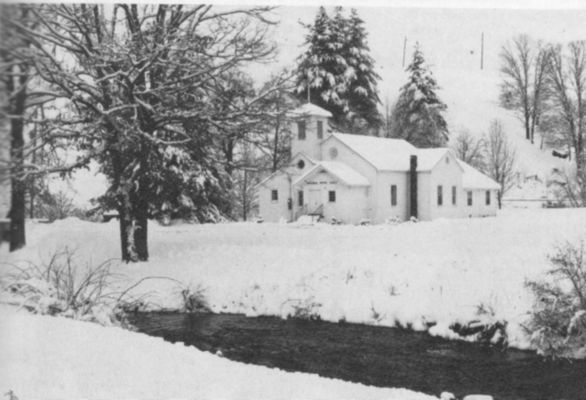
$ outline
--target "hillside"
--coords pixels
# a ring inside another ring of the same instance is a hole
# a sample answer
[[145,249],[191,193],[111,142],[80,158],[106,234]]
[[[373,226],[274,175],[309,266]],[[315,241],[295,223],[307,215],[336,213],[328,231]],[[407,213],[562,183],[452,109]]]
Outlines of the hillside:
[[[562,169],[570,165],[569,161],[551,156],[551,149],[540,150],[539,145],[540,137],[536,136],[534,145],[525,139],[525,134],[522,122],[512,111],[505,110],[498,105],[499,87],[502,79],[498,71],[490,70],[437,68],[431,67],[441,89],[438,94],[448,107],[446,117],[450,131],[451,139],[456,138],[461,131],[466,130],[475,137],[480,138],[486,133],[492,120],[497,119],[502,123],[504,130],[517,153],[517,169],[519,173],[519,183],[507,193],[505,197],[517,199],[523,198],[534,199],[547,195],[546,181],[554,168]],[[386,80],[390,83],[389,96],[390,100],[394,101],[398,95],[401,85],[407,81],[407,73],[395,70]]]
[[[552,156],[551,151],[539,149],[539,138],[536,136],[536,144],[532,145],[525,139],[522,123],[512,112],[504,109],[498,105],[499,85],[502,80],[498,72],[485,70],[438,69],[431,67],[441,89],[439,93],[441,99],[447,104],[448,108],[446,115],[452,138],[456,137],[460,131],[467,129],[473,136],[480,137],[488,130],[490,122],[494,119],[500,120],[507,134],[518,153],[518,170],[524,175],[537,175],[545,177],[549,174],[552,168],[561,168],[568,162]],[[391,93],[398,93],[400,85],[407,79],[407,75],[404,73],[391,81],[392,88]]]

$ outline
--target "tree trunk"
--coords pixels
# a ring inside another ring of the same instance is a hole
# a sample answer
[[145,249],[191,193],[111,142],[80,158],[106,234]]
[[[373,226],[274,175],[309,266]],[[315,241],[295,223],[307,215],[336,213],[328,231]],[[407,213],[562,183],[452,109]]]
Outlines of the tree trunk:
[[499,190],[497,193],[498,208],[501,209],[502,209],[502,192]]
[[530,131],[530,135],[531,143],[534,144],[534,136],[536,123],[536,119],[535,115],[531,115]]
[[[586,180],[585,161],[585,157],[584,150],[578,152],[578,149],[576,149],[575,161],[576,163],[576,181],[578,185],[579,197],[581,202],[580,206],[586,206]],[[580,139],[578,142],[580,147],[582,146],[582,142]]]
[[136,248],[137,261],[148,261],[149,256],[148,249],[148,219],[147,214],[141,211],[139,217],[135,221],[134,238],[135,250]]
[[[32,176],[29,182],[29,199],[30,197],[29,206],[29,219],[33,219],[35,216],[35,212],[34,208],[36,191],[35,182],[35,178],[36,177]],[[35,151],[36,143],[36,139],[38,127],[38,123],[35,121],[34,126],[30,133],[31,146],[33,148],[31,156],[33,165],[36,165],[37,160],[36,157],[36,149]],[[38,118],[38,113],[39,112],[35,111],[35,118]],[[44,113],[42,113],[42,118],[44,118]]]
[[223,147],[224,153],[226,160],[225,169],[226,173],[231,177],[234,169],[233,159],[234,157],[234,140],[232,137],[228,137],[226,138],[225,138]]
[[273,145],[272,159],[272,163],[271,172],[273,173],[277,171],[278,170],[279,158],[279,149],[280,121],[278,117],[277,120],[275,128],[275,133]]
[[526,139],[532,142],[533,144],[533,140],[531,134],[530,123],[529,118],[530,120],[530,116],[528,112],[525,112],[524,119],[525,125]]
[[11,176],[10,245],[10,251],[15,251],[25,246],[26,242],[25,227],[26,205],[26,186],[24,180],[23,171],[24,123],[23,119],[25,111],[26,89],[25,85],[27,80],[26,67],[22,65],[12,71],[20,74],[19,78],[10,77],[7,81],[7,92],[14,97],[11,112],[13,116],[11,120],[11,161],[12,165]]
[[247,184],[247,175],[248,171],[244,168],[244,179],[242,193],[242,203],[243,221],[247,221],[247,210],[248,202],[247,189],[248,191]]
[[25,246],[26,245],[25,222],[25,196],[26,192],[24,183],[20,179],[12,178],[11,181],[12,188],[11,197],[11,207],[9,215],[10,217],[10,252],[15,251]]
[[120,228],[121,250],[122,260],[126,262],[133,262],[137,261],[137,257],[134,242],[134,226],[131,213],[130,204],[126,196],[122,195],[121,198],[121,203],[119,207]]
[[148,249],[148,194],[145,189],[147,186],[144,181],[139,184],[138,194],[137,192],[132,200],[133,214],[133,220],[135,227],[133,234],[133,238],[137,259],[137,261],[148,261],[149,256]]

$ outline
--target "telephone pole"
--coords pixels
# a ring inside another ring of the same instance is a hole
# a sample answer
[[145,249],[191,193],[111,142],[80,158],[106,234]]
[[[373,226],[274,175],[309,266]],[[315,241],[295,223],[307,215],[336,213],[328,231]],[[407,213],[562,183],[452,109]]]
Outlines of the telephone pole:
[[402,62],[402,66],[404,69],[405,63],[406,47],[407,41],[407,37],[405,37],[404,40],[403,51]]
[[481,54],[480,65],[480,69],[483,70],[484,52],[484,34],[482,31],[481,38]]

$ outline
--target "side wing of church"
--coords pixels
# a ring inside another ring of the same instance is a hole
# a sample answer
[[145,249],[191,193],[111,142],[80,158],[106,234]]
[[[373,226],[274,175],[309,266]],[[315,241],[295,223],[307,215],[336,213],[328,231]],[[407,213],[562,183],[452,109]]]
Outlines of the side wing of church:
[[304,215],[323,218],[327,221],[354,224],[366,222],[381,223],[390,220],[403,221],[413,217],[423,220],[443,218],[480,217],[496,215],[499,184],[457,158],[448,148],[418,149],[404,140],[327,132],[329,112],[308,102],[293,112],[296,118],[292,132],[292,159],[288,166],[274,173],[258,185],[259,214],[267,222],[294,221]]

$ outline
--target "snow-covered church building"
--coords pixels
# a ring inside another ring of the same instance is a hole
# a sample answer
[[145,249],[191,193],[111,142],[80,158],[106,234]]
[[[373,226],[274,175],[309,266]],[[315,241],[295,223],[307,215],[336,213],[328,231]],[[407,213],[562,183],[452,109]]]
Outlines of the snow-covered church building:
[[295,117],[292,129],[291,160],[288,166],[274,173],[261,182],[258,187],[259,214],[266,222],[293,221],[304,215],[319,216],[326,220],[352,224],[368,222],[381,223],[390,220],[407,220],[413,216],[421,220],[430,220],[439,218],[480,217],[496,215],[499,184],[459,159],[447,148],[419,149],[404,140],[328,132],[329,112],[308,102],[292,112]]

